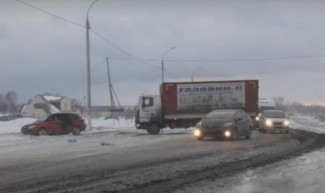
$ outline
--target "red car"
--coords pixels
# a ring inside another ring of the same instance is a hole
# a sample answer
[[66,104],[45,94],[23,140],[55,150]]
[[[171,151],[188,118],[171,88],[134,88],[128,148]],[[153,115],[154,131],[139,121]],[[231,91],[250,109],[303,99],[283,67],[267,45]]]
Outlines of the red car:
[[86,129],[86,124],[85,124],[83,119],[77,114],[69,113],[54,113],[56,114],[51,114],[44,119],[42,120],[37,121],[31,124],[26,125],[22,127],[21,131],[23,134],[40,135],[56,135],[69,134],[71,133],[75,135],[79,135],[80,133]]

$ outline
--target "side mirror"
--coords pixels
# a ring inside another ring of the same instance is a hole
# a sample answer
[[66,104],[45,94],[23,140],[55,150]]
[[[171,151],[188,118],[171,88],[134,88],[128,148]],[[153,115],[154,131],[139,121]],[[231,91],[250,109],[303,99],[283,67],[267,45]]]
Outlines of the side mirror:
[[143,99],[142,101],[141,108],[144,109],[145,105],[145,101]]

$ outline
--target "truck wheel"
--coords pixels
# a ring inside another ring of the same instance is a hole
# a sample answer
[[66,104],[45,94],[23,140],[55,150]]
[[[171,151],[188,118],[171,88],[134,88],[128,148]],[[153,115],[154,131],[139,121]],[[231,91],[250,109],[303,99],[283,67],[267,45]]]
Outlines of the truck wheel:
[[169,125],[170,129],[175,129],[177,126],[177,124],[175,123],[170,123]]
[[159,134],[160,130],[159,125],[154,123],[155,124],[151,124],[150,126],[151,127],[147,129],[147,132],[152,135],[154,135]]

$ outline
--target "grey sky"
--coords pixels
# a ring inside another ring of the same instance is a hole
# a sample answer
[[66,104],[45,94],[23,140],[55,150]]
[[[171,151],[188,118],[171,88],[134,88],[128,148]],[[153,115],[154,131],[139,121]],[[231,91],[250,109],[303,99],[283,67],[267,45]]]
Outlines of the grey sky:
[[[193,71],[199,67],[204,68],[195,75],[195,80],[260,79],[260,97],[284,96],[289,101],[314,102],[325,102],[325,91],[324,87],[325,77],[325,43],[324,39],[325,29],[325,1],[260,1],[174,0],[99,0],[90,12],[91,28],[132,55],[158,67],[157,68],[135,61],[93,34],[91,34],[92,89],[93,104],[108,104],[108,96],[107,75],[105,57],[110,57],[112,77],[116,91],[122,103],[131,105],[136,103],[138,96],[142,93],[158,93],[158,87],[161,80],[160,61],[163,53],[172,46],[177,46],[166,57],[166,81],[188,81]],[[45,92],[60,93],[67,96],[82,99],[86,94],[85,30],[52,17],[12,0],[0,0],[0,65],[1,69],[0,84],[0,94],[14,89],[22,102],[37,94]],[[84,25],[87,9],[92,0],[23,0],[29,3],[65,18]],[[217,61],[194,61],[199,59]],[[258,60],[262,59],[283,58],[271,60]]]

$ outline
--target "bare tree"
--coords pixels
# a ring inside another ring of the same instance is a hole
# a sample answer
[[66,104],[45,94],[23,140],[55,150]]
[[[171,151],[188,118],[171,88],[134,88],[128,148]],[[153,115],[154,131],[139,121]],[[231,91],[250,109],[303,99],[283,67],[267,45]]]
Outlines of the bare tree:
[[2,113],[6,113],[8,109],[7,107],[8,107],[4,97],[1,93],[0,96],[0,112]]
[[5,100],[7,104],[8,110],[7,108],[8,116],[8,120],[10,120],[10,116],[17,113],[17,99],[18,101],[17,95],[15,91],[8,91],[6,95],[5,96]]

